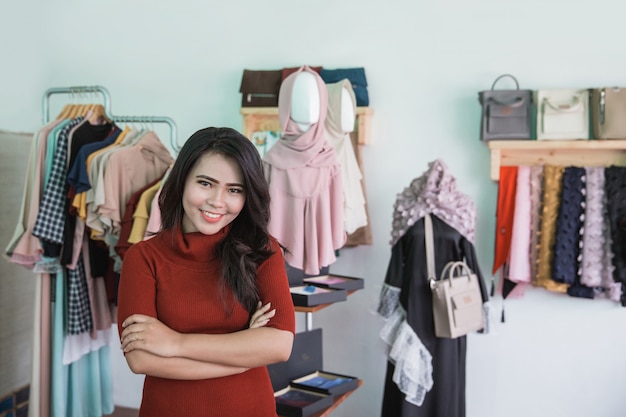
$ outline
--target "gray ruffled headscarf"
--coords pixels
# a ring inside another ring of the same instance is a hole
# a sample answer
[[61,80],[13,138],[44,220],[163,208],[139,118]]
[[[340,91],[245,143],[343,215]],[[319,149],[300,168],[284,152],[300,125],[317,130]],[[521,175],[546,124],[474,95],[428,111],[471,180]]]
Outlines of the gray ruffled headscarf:
[[458,231],[472,243],[475,243],[476,207],[471,197],[457,190],[456,181],[445,164],[440,158],[429,163],[428,169],[419,177],[413,180],[409,187],[405,188],[402,193],[398,194],[394,207],[392,229],[392,237],[391,242],[392,247],[405,234],[408,229],[427,213],[431,213]]

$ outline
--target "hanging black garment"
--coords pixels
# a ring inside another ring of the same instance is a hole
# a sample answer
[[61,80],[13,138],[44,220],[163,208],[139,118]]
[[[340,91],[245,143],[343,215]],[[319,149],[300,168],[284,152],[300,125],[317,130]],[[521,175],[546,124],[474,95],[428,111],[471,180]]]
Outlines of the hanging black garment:
[[[392,380],[394,365],[388,361],[381,417],[465,417],[466,345],[466,336],[453,339],[437,338],[434,332],[431,291],[427,279],[424,228],[424,219],[421,218],[394,244],[384,284],[400,289],[400,303],[405,310],[407,322],[432,356],[433,376],[434,383],[431,389],[427,392],[423,404],[419,406],[407,402],[404,395]],[[435,216],[432,216],[434,237],[435,269],[437,277],[449,261],[464,260],[477,275],[480,283],[483,301],[488,301],[488,294],[475,252],[474,245],[455,229]]]
[[572,285],[578,281],[579,258],[580,250],[579,244],[580,238],[580,231],[583,225],[584,203],[584,181],[585,169],[578,167],[566,167],[563,174],[562,181],[561,201],[559,205],[556,226],[554,252],[552,263],[552,277],[555,281]]
[[626,167],[611,166],[605,169],[605,191],[607,198],[607,208],[612,242],[613,260],[614,271],[613,275],[615,282],[620,282],[622,285],[621,305],[626,307]]

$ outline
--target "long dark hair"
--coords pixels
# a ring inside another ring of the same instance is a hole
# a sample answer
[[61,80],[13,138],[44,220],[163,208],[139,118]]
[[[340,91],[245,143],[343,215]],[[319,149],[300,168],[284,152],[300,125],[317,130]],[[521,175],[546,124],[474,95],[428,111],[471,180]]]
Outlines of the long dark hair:
[[250,312],[255,311],[259,297],[256,282],[256,272],[259,264],[269,257],[273,252],[269,247],[269,234],[267,228],[270,217],[270,196],[259,153],[250,140],[234,129],[209,127],[198,131],[189,138],[180,151],[159,196],[159,205],[161,212],[162,229],[171,229],[182,228],[184,212],[182,201],[183,193],[188,176],[200,157],[208,153],[214,153],[231,158],[237,162],[242,172],[246,199],[243,209],[231,224],[229,232],[216,248],[222,264],[222,286],[227,285],[234,293],[238,301]]

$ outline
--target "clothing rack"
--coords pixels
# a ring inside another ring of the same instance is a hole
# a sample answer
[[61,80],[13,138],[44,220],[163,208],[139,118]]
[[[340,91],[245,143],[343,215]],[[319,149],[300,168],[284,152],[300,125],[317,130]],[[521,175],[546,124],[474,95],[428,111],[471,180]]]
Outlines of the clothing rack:
[[160,123],[166,124],[169,126],[171,135],[170,136],[170,143],[173,150],[177,152],[180,151],[180,147],[177,141],[177,126],[175,122],[171,118],[162,116],[108,116],[113,121],[119,123],[149,123],[147,124]]
[[181,148],[178,143],[178,131],[176,123],[170,117],[160,116],[114,116],[111,112],[111,100],[109,91],[104,86],[82,86],[60,87],[55,87],[47,89],[44,93],[42,107],[43,121],[44,125],[50,122],[50,107],[49,103],[51,95],[60,94],[68,94],[72,96],[79,96],[84,94],[97,93],[101,95],[104,101],[103,105],[106,116],[113,122],[122,123],[150,123],[148,124],[158,123],[167,124],[170,129],[170,145],[175,152],[178,152]]

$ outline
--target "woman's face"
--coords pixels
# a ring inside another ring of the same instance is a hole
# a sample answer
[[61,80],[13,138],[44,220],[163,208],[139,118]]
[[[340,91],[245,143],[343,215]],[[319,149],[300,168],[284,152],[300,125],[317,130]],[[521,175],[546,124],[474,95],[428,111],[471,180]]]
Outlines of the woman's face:
[[214,153],[208,153],[200,157],[190,172],[185,184],[182,201],[184,211],[183,222],[183,233],[200,232],[206,235],[211,235],[216,233],[232,222],[239,214],[244,206],[246,198],[241,170],[238,164],[234,159]]

